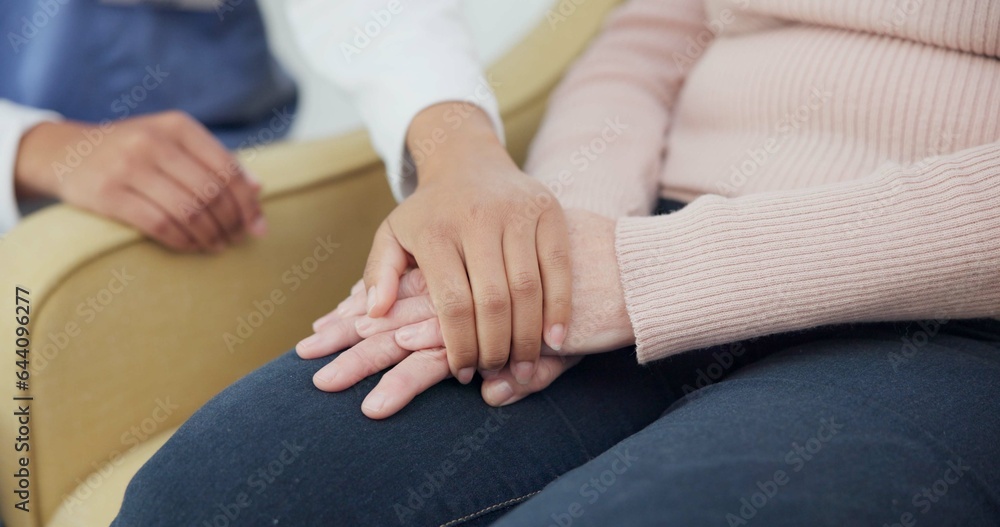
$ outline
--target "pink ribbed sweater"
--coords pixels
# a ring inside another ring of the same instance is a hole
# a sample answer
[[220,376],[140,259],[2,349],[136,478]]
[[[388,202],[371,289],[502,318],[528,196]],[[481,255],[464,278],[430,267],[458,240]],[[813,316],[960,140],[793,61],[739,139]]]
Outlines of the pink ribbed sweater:
[[[546,120],[533,146],[526,170],[549,183],[564,206],[584,208],[618,218],[616,247],[623,285],[641,362],[674,353],[765,334],[840,322],[1000,316],[1000,0],[708,0],[634,0],[621,7],[553,94]],[[660,217],[645,217],[658,196],[694,200],[680,212]]]

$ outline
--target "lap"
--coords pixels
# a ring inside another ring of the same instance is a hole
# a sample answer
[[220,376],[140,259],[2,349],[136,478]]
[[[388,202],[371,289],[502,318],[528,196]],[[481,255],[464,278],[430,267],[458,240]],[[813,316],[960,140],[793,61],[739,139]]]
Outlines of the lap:
[[230,387],[197,412],[140,471],[130,484],[116,525],[272,525],[438,525],[461,519],[464,525],[488,523],[565,472],[584,463],[656,419],[673,399],[659,371],[636,365],[634,354],[624,351],[587,358],[544,391],[508,407],[493,409],[482,402],[476,383],[464,386],[450,380],[434,387],[393,418],[372,422],[360,412],[361,401],[379,379],[373,376],[348,392],[327,394],[312,387],[312,374],[329,360],[304,361],[289,352]]
[[782,349],[679,401],[654,423],[562,477],[500,521],[497,525],[730,525],[996,525],[1000,517],[1000,450],[995,439],[1000,433],[1000,346],[987,341],[996,337],[998,324],[989,322],[985,333],[974,323],[873,325],[835,328],[762,340],[762,346]]

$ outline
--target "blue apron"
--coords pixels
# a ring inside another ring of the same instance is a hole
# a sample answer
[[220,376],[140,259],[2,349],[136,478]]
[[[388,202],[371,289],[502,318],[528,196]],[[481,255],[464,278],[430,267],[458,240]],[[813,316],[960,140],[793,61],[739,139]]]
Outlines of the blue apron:
[[0,97],[23,105],[54,110],[73,120],[100,122],[173,109],[183,110],[199,120],[230,148],[267,142],[286,134],[298,99],[295,84],[270,53],[259,8],[254,0],[222,0],[218,6],[205,10],[189,9],[160,0],[5,0],[0,7]]

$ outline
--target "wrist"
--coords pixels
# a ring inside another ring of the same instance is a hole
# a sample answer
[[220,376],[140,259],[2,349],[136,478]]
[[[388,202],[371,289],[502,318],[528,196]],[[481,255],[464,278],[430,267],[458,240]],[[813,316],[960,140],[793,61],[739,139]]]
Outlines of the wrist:
[[434,105],[423,110],[414,118],[407,133],[406,144],[416,168],[418,185],[454,176],[468,175],[475,172],[474,168],[486,165],[509,164],[512,168],[516,167],[497,135],[490,117],[479,107],[467,102],[454,101]]
[[52,156],[63,151],[60,147],[77,135],[79,126],[71,123],[41,122],[28,130],[21,136],[14,167],[14,177],[15,191],[19,197],[57,197],[58,177],[54,169]]

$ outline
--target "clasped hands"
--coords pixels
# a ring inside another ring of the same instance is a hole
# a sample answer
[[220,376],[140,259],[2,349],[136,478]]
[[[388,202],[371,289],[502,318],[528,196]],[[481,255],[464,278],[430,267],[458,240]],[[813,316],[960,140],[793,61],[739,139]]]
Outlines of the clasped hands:
[[[424,391],[451,376],[468,385],[477,370],[483,378],[481,390],[485,402],[497,406],[513,403],[546,387],[586,354],[615,350],[635,342],[620,283],[614,244],[614,220],[583,210],[563,210],[545,185],[519,171],[499,144],[485,115],[477,110],[465,120],[461,134],[448,137],[436,155],[416,160],[420,178],[417,190],[390,214],[377,231],[364,276],[336,309],[313,323],[314,334],[296,345],[298,356],[310,360],[340,353],[313,376],[316,387],[327,392],[344,391],[369,376],[388,369],[361,405],[365,415],[376,420],[393,415]],[[440,112],[453,110],[442,104],[418,115],[411,126],[410,137],[443,122]]]

